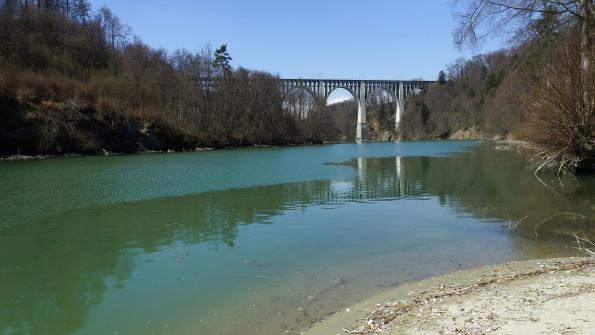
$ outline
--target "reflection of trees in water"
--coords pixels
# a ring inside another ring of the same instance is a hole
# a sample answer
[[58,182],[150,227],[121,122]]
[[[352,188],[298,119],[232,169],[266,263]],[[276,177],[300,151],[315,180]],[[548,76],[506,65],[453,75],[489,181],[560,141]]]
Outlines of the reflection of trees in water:
[[253,223],[269,223],[270,217],[286,209],[312,203],[314,198],[326,199],[329,181],[312,182],[213,192],[181,197],[160,199],[106,206],[69,212],[62,215],[36,220],[6,229],[0,237],[0,324],[0,333],[65,334],[84,327],[87,310],[94,304],[100,303],[106,289],[105,279],[110,276],[120,283],[127,279],[132,272],[138,251],[152,252],[178,241],[193,244],[211,241],[221,241],[232,247],[238,233],[238,225]]
[[[553,191],[539,183],[527,166],[526,160],[515,153],[495,153],[492,148],[486,146],[468,153],[446,158],[424,157],[405,160],[404,177],[410,183],[420,183],[423,191],[437,196],[452,208],[461,213],[469,213],[481,219],[516,220],[526,217],[514,232],[533,239],[555,238],[563,236],[565,240],[569,231],[582,231],[593,236],[595,232],[595,213],[593,209],[595,202],[593,191],[595,187],[595,178],[586,176],[580,178],[566,177],[564,190]],[[584,218],[579,220],[577,216],[559,214],[564,212],[581,214]],[[537,238],[534,234],[537,225]]]
[[[104,239],[100,236],[92,236],[80,231],[70,231],[66,234],[56,234],[51,227],[41,232],[33,232],[24,227],[5,232],[0,239],[0,298],[0,332],[11,334],[65,334],[82,327],[85,323],[86,313],[89,306],[100,302],[105,292],[104,278],[114,274],[132,261],[125,255],[120,253],[122,246],[120,240]],[[121,277],[125,278],[130,269],[126,269]],[[101,249],[94,247],[101,241]],[[102,252],[100,256],[95,252]]]
[[539,228],[539,238],[566,236],[567,230],[584,231],[593,236],[593,200],[594,178],[587,178],[566,182],[565,192],[554,193],[541,185],[525,167],[526,161],[512,153],[497,153],[487,148],[451,157],[403,157],[359,159],[335,164],[353,167],[355,173],[352,179],[337,181],[317,181],[221,191],[171,198],[167,198],[92,208],[34,221],[7,229],[0,238],[0,332],[65,334],[84,327],[87,311],[92,305],[100,303],[106,289],[105,279],[112,276],[118,283],[126,280],[132,272],[139,251],[151,252],[180,240],[186,243],[221,242],[233,247],[240,225],[255,223],[270,223],[272,217],[284,211],[311,205],[339,205],[355,201],[379,201],[410,197],[437,196],[441,203],[462,214],[467,213],[481,219],[509,220],[529,216],[513,233],[511,240],[528,254],[532,254],[531,246],[523,246],[514,234],[535,239],[534,226],[542,220],[562,211],[572,211],[586,216],[588,220],[571,220],[563,216],[550,220]]
[[[497,220],[508,226],[510,221],[514,227],[517,221],[523,219],[511,232],[510,239],[518,252],[528,258],[543,257],[555,255],[551,242],[555,241],[561,247],[571,247],[573,239],[569,236],[570,232],[582,233],[595,240],[595,176],[566,176],[560,180],[554,175],[543,185],[527,167],[527,159],[511,152],[495,152],[491,146],[485,146],[470,152],[449,157],[409,157],[361,159],[340,163],[358,169],[358,180],[345,198],[354,199],[380,200],[431,195],[438,197],[440,203],[461,215],[471,215],[481,220]],[[561,249],[561,255],[570,253]]]
[[[526,159],[514,153],[506,152],[495,152],[492,147],[486,146],[470,152],[450,157],[404,157],[397,161],[393,158],[384,158],[368,159],[366,165],[370,171],[367,175],[367,183],[371,193],[388,185],[398,184],[400,189],[395,193],[407,196],[433,195],[438,197],[441,203],[462,214],[470,214],[480,219],[505,221],[526,218],[516,227],[515,232],[529,238],[538,239],[562,237],[567,238],[570,231],[584,232],[594,237],[595,231],[595,196],[593,192],[595,188],[595,177],[591,176],[574,177],[568,175],[562,182],[565,188],[552,189],[541,184],[527,167]],[[400,166],[401,179],[396,182],[390,172],[395,170],[393,166]],[[569,213],[580,214],[582,218],[575,215],[565,215]],[[556,176],[555,183],[560,183]],[[354,160],[351,165],[357,166]]]

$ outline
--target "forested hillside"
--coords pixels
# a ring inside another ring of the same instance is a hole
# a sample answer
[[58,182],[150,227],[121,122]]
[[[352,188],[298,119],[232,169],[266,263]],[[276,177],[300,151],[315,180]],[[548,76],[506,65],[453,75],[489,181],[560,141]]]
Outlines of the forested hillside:
[[219,147],[265,144],[315,143],[336,139],[337,130],[325,108],[315,108],[306,115],[297,115],[282,106],[282,97],[273,76],[267,73],[232,68],[230,56],[225,45],[215,50],[207,45],[197,53],[181,49],[171,53],[161,49],[153,49],[131,34],[131,30],[108,7],[93,10],[87,0],[1,0],[0,6],[0,155],[117,152],[131,152],[147,150],[191,150],[200,146]]
[[488,138],[517,137],[523,133],[523,112],[521,108],[520,93],[527,90],[527,78],[517,67],[515,51],[503,50],[497,52],[476,56],[469,60],[460,59],[448,66],[447,72],[441,70],[436,84],[421,94],[412,96],[408,99],[401,126],[401,134],[406,139],[467,137],[472,138]]
[[536,146],[541,160],[539,167],[550,166],[559,170],[566,167],[583,171],[595,171],[595,77],[593,45],[594,35],[592,24],[595,20],[592,0],[562,2],[533,0],[513,0],[505,2],[489,2],[478,0],[455,1],[464,7],[457,17],[458,23],[454,41],[461,46],[474,46],[484,39],[503,33],[510,38],[510,49],[478,56],[466,61],[460,59],[439,74],[437,84],[421,94],[409,97],[400,131],[405,139],[468,137],[495,138],[508,137],[528,140]]

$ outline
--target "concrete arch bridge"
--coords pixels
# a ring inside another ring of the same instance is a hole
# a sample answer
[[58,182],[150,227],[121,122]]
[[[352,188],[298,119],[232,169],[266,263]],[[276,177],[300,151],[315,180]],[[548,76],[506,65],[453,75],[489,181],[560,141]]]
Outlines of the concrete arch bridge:
[[368,128],[366,116],[366,101],[373,91],[380,90],[387,92],[392,98],[394,103],[395,117],[395,129],[398,129],[402,114],[404,110],[404,103],[407,96],[420,90],[434,83],[433,81],[429,81],[415,80],[411,81],[395,80],[345,80],[323,79],[280,79],[282,92],[285,96],[297,89],[303,89],[309,92],[313,97],[322,98],[325,102],[332,92],[338,89],[344,89],[352,95],[358,107],[356,139],[359,142],[367,140],[368,136]]

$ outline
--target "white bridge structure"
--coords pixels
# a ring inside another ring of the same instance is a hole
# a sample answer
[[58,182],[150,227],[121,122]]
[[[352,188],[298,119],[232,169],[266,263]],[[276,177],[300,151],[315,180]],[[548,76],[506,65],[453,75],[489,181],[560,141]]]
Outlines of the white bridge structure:
[[395,130],[398,131],[398,128],[404,108],[405,99],[410,94],[417,93],[426,87],[434,83],[434,81],[430,81],[414,80],[410,81],[396,80],[345,80],[323,79],[280,79],[282,89],[284,96],[289,95],[292,91],[300,89],[306,90],[315,98],[323,99],[325,102],[332,92],[338,89],[344,89],[352,95],[358,107],[356,139],[359,142],[367,140],[368,136],[368,128],[366,116],[366,102],[371,93],[376,90],[381,90],[386,92],[391,96],[394,103],[395,117]]

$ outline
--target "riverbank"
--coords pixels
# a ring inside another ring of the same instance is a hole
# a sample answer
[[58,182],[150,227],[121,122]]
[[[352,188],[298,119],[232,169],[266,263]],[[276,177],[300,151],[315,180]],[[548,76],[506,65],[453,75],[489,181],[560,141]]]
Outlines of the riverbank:
[[181,152],[198,152],[218,150],[226,150],[237,149],[252,148],[256,149],[261,148],[271,148],[292,147],[296,147],[314,145],[319,145],[342,144],[351,143],[353,142],[333,141],[335,142],[313,143],[293,143],[278,145],[273,145],[259,144],[239,146],[219,147],[197,147],[191,150],[182,150],[178,151],[170,149],[163,151],[150,150],[130,152],[112,152],[104,151],[93,154],[74,153],[58,155],[23,155],[19,154],[15,155],[0,156],[0,161],[15,161],[41,159],[61,158],[82,157],[105,156],[138,155],[147,154],[178,153]]
[[164,152],[182,152],[234,148],[305,145],[330,142],[322,138],[302,136],[297,134],[283,133],[265,137],[241,135],[233,131],[220,131],[216,134],[212,131],[194,130],[183,122],[170,122],[157,115],[141,117],[127,110],[114,111],[105,107],[101,108],[81,102],[26,101],[22,99],[4,95],[0,91],[0,108],[7,112],[0,114],[0,160],[19,160],[37,158],[64,157],[81,155],[90,156],[103,156],[107,155]]
[[347,334],[557,334],[587,334],[595,328],[595,307],[592,303],[595,299],[595,258],[567,258],[513,262],[439,276],[413,283],[408,283],[350,307],[311,328],[306,335]]
[[[258,148],[266,148],[289,147],[313,145],[323,145],[338,144],[353,143],[353,141],[329,141],[321,143],[299,143],[277,144],[258,144],[238,146],[217,147],[209,146],[199,146],[193,149],[187,149],[177,150],[169,149],[161,151],[157,150],[151,150],[124,152],[111,152],[103,150],[95,153],[74,153],[58,154],[36,155],[24,155],[20,154],[0,156],[0,161],[15,161],[37,159],[62,158],[90,156],[113,156],[141,154],[176,153],[177,152],[197,152],[227,149]],[[505,139],[487,140],[476,138],[475,141],[486,141],[494,144],[496,150],[501,151],[517,151],[520,155],[523,151],[528,152],[533,152],[537,149],[528,142],[520,140]],[[394,140],[390,139],[388,140],[372,140],[369,142],[390,142]],[[396,142],[407,141],[424,141],[422,140],[396,140]],[[468,139],[451,139],[454,141]],[[434,141],[434,138],[429,141]]]

